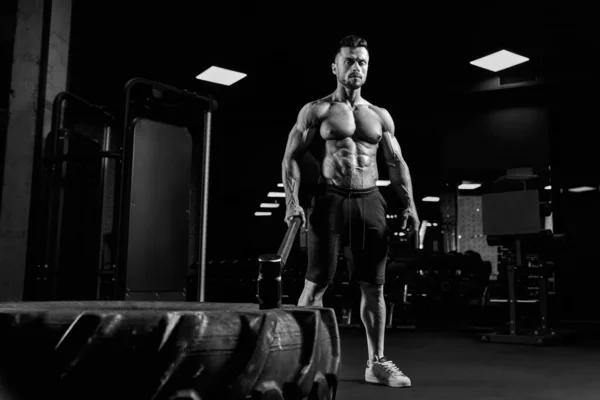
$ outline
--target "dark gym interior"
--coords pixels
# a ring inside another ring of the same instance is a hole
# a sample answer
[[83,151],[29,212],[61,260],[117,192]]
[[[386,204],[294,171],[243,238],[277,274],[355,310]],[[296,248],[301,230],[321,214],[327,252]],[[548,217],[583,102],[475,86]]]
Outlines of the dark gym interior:
[[[392,189],[384,159],[378,154],[379,189],[388,205],[389,249],[384,290],[387,309],[386,352],[413,380],[412,388],[400,390],[366,384],[362,377],[367,351],[360,314],[360,290],[348,276],[349,260],[341,250],[336,276],[324,296],[324,307],[334,311],[321,317],[339,331],[341,358],[337,358],[333,344],[331,360],[341,360],[334,392],[311,391],[311,398],[502,399],[597,399],[600,393],[594,366],[600,362],[600,305],[595,290],[600,280],[600,259],[595,247],[600,241],[600,170],[595,160],[600,59],[597,22],[592,9],[570,3],[528,2],[403,3],[302,1],[297,3],[192,1],[170,2],[55,0],[3,0],[0,5],[0,312],[32,304],[57,311],[61,304],[127,304],[157,302],[163,305],[189,303],[189,313],[206,303],[208,309],[245,312],[260,301],[257,292],[261,256],[284,252],[280,282],[282,309],[295,307],[303,287],[307,264],[307,232],[286,226],[281,167],[288,135],[303,105],[332,93],[336,84],[331,68],[337,43],[346,35],[360,35],[369,42],[369,75],[361,96],[388,111],[395,120],[395,134],[410,170],[421,226],[418,236],[407,235],[400,227],[401,204]],[[309,213],[320,167],[309,152],[301,161],[300,205]],[[503,49],[527,57],[528,61],[494,73],[470,62]],[[230,86],[196,78],[212,65],[246,74]],[[0,395],[9,396],[9,380],[0,373]],[[194,394],[168,397],[151,398],[197,399]],[[0,332],[13,324],[0,319]],[[5,361],[0,372],[11,369]]]

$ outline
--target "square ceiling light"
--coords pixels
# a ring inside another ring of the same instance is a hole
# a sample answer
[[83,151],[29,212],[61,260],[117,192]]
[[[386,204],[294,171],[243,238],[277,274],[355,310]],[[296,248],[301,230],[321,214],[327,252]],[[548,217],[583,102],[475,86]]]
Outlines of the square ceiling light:
[[497,72],[523,63],[530,60],[529,58],[510,52],[506,50],[501,50],[497,52],[478,59],[470,62],[470,64],[486,69],[493,72]]
[[574,193],[580,193],[584,192],[593,191],[597,189],[595,187],[587,186],[583,186],[579,187],[569,188],[568,191]]
[[261,203],[260,206],[260,208],[277,208],[279,207],[279,203]]
[[482,184],[471,182],[464,182],[458,186],[458,189],[461,190],[474,190],[482,186],[480,185]]
[[242,73],[218,67],[212,66],[200,74],[196,76],[196,79],[202,80],[223,85],[229,86],[237,82],[247,76],[247,74]]

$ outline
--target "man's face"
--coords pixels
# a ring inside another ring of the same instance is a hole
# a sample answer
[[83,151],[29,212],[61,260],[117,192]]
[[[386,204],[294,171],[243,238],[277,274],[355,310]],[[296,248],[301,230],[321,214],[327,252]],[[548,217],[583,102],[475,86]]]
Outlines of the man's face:
[[363,47],[358,47],[354,48],[348,47],[342,47],[335,61],[332,65],[332,70],[341,84],[350,89],[359,89],[366,81],[368,69],[369,55],[367,49]]

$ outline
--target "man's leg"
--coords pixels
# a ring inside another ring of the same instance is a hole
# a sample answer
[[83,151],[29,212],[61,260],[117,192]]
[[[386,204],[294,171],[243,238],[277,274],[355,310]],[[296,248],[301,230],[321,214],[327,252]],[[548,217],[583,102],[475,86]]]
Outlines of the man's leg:
[[301,295],[298,301],[298,306],[313,307],[323,307],[323,301],[322,303],[323,296],[328,286],[329,285],[323,285],[317,284],[308,280],[305,280],[305,284]]
[[339,249],[339,233],[340,219],[343,215],[340,203],[343,199],[332,194],[325,193],[314,197],[315,206],[308,222],[307,231],[308,263],[304,287],[297,306],[304,306],[323,307],[323,297],[328,286],[332,281],[336,271]]
[[359,282],[361,293],[361,303],[360,308],[362,321],[365,327],[367,339],[369,361],[377,361],[384,356],[384,344],[386,313],[386,308],[384,296],[383,285],[370,284],[365,282]]
[[386,212],[386,205],[378,190],[365,196],[354,200],[354,209],[360,211],[353,221],[355,223],[351,240],[352,246],[352,258],[355,265],[356,279],[360,287],[361,293],[360,313],[366,332],[368,348],[369,361],[375,361],[384,356],[384,341],[386,317],[386,308],[384,296],[385,271],[388,252],[388,244]]
[[384,343],[386,314],[386,308],[384,296],[384,288],[388,246],[386,214],[386,205],[384,200],[378,192],[377,195],[367,196],[357,202],[362,212],[364,220],[364,245],[354,249],[356,268],[356,276],[361,288],[361,316],[366,330],[369,358],[365,372],[365,378],[366,382],[381,384],[393,387],[411,387],[411,381],[393,362],[385,357]]
[[394,387],[411,387],[411,380],[397,367],[393,361],[387,359],[384,355],[384,342],[385,332],[386,310],[383,288],[383,284],[371,284],[359,281],[362,295],[361,300],[361,316],[365,327],[367,339],[369,358],[365,372],[365,380],[368,382]]

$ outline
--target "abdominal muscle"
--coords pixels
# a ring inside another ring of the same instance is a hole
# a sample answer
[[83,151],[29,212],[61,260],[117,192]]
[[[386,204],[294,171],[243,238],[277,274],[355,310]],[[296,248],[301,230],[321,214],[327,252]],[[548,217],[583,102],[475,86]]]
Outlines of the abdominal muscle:
[[363,189],[375,186],[378,178],[378,174],[376,158],[377,145],[368,143],[361,141],[356,141],[351,138],[347,138],[340,140],[327,140],[325,144],[326,149],[322,165],[322,179],[325,183],[349,189]]

